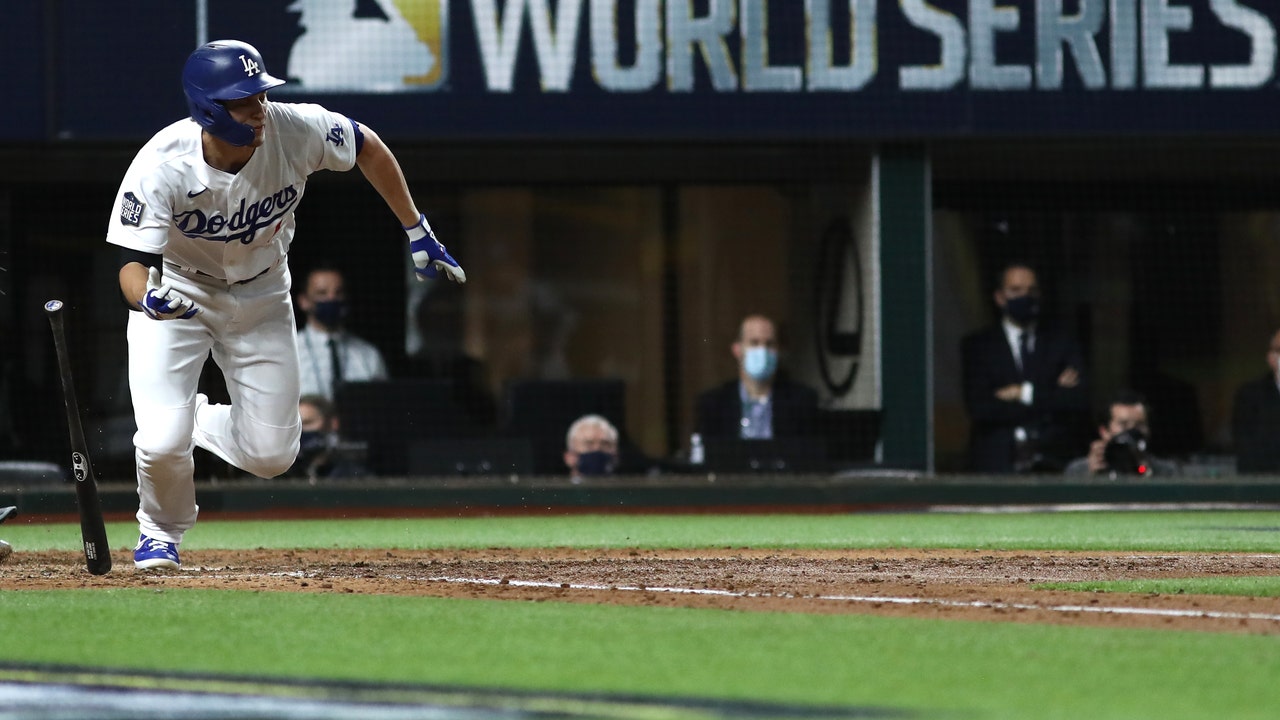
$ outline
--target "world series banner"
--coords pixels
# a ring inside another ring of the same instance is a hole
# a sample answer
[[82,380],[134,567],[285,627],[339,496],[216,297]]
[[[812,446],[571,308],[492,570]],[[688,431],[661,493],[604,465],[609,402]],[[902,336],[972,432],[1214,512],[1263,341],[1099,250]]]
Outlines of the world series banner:
[[[56,22],[57,67],[43,68],[41,48],[15,60],[54,77],[58,139],[140,138],[184,111],[177,78],[184,58],[199,42],[228,36],[258,46],[272,74],[291,80],[277,95],[332,104],[395,136],[431,138],[769,139],[822,138],[846,139],[1012,135],[1253,134],[1275,132],[1277,38],[1280,4],[1264,0],[377,0],[63,0],[55,19],[30,18],[31,22]],[[5,42],[32,44],[31,28],[8,23]],[[121,112],[102,113],[103,88],[108,88]],[[126,34],[142,42],[119,43]]]

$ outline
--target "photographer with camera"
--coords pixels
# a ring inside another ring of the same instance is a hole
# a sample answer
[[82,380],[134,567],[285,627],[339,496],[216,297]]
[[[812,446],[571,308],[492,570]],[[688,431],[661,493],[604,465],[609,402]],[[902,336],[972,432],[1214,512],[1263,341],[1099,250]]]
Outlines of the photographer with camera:
[[1116,393],[1108,404],[1106,414],[1098,428],[1099,438],[1091,443],[1088,454],[1069,463],[1064,471],[1065,475],[1090,475],[1107,474],[1113,479],[1121,475],[1131,475],[1140,477],[1178,475],[1182,470],[1177,462],[1153,456],[1148,449],[1150,434],[1150,412],[1145,398],[1135,391],[1126,389]]

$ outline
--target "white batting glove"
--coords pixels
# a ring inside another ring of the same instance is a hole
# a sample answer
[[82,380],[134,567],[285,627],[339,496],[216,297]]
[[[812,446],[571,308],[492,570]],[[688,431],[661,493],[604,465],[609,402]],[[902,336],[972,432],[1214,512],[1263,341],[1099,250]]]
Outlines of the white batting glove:
[[448,253],[444,245],[437,240],[424,215],[420,214],[419,222],[413,226],[404,228],[409,241],[410,249],[415,266],[415,275],[417,280],[436,279],[442,270],[448,279],[461,284],[466,283],[466,274],[455,259]]
[[149,270],[146,295],[138,303],[140,307],[150,318],[155,320],[188,319],[194,316],[199,310],[192,301],[176,291],[166,284],[161,284],[161,274],[158,268],[150,266]]

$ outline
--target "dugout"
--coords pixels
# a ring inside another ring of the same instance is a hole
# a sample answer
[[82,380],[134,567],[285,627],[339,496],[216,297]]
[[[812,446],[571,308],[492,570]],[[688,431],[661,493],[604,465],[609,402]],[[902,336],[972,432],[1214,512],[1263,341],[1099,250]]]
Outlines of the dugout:
[[[991,319],[987,276],[1008,255],[1029,256],[1044,266],[1050,311],[1086,343],[1095,401],[1117,386],[1150,383],[1178,404],[1159,408],[1163,418],[1183,417],[1178,454],[1213,465],[1232,451],[1227,421],[1233,387],[1262,371],[1266,337],[1280,322],[1275,286],[1275,36],[1280,10],[1246,2],[1233,13],[1193,0],[1140,19],[1137,2],[1080,2],[1076,12],[1041,17],[1039,3],[1009,1],[970,18],[966,3],[821,2],[805,4],[739,0],[708,2],[531,2],[531,11],[491,16],[487,4],[468,2],[354,2],[350,26],[402,32],[395,41],[430,48],[434,63],[414,70],[407,57],[293,12],[289,2],[61,1],[13,8],[0,45],[16,112],[0,117],[0,245],[6,270],[0,305],[6,456],[58,459],[63,436],[47,326],[36,308],[51,293],[69,300],[85,411],[105,454],[127,458],[128,408],[121,312],[113,301],[113,257],[101,239],[116,185],[140,143],[183,112],[177,69],[198,41],[232,35],[256,44],[272,71],[292,80],[276,101],[317,101],[369,124],[388,139],[435,228],[473,278],[462,296],[411,282],[395,223],[357,174],[320,173],[308,185],[291,262],[296,277],[313,263],[343,262],[352,298],[351,328],[380,346],[401,378],[435,378],[467,360],[468,384],[497,406],[512,379],[617,379],[626,386],[626,426],[636,445],[655,457],[678,457],[686,448],[695,393],[734,374],[728,347],[741,315],[759,310],[779,319],[785,334],[787,370],[819,390],[825,410],[867,415],[841,467],[960,472],[967,424],[956,381],[958,336]],[[324,73],[307,54],[307,43],[334,30],[333,51],[365,74]],[[149,39],[124,48],[110,40],[127,31]]]

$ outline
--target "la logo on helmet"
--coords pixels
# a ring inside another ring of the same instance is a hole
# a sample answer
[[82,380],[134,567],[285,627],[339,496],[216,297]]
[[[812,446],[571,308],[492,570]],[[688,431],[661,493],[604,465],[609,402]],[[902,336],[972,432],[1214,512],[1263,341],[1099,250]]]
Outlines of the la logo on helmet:
[[252,76],[261,72],[261,68],[257,62],[243,54],[238,56],[242,62],[246,75],[252,77]]

